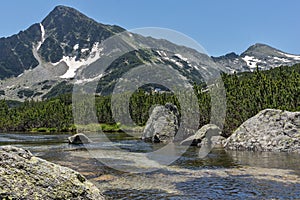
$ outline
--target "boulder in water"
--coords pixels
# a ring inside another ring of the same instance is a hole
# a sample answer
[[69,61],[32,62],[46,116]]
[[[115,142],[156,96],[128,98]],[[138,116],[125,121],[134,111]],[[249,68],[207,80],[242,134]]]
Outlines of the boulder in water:
[[87,136],[82,133],[77,133],[79,134],[76,134],[68,138],[69,143],[72,144],[87,144],[92,142]]
[[172,142],[174,139],[179,127],[179,114],[178,110],[176,106],[169,103],[168,103],[164,106],[156,106],[153,110],[147,122],[144,130],[142,135],[142,139],[147,142],[154,142],[156,143],[161,142],[163,143]]
[[271,109],[267,109],[260,112],[256,115],[243,123],[226,141],[225,147],[232,150],[242,150],[265,151],[274,151],[276,152],[280,151],[285,152],[300,152],[300,112],[291,112]]
[[218,142],[218,141],[222,139],[221,135],[221,131],[219,127],[214,124],[207,124],[202,127],[193,135],[187,138],[181,142],[179,143],[182,145],[201,146],[201,142],[202,144],[205,140],[205,144],[213,142],[214,144]]

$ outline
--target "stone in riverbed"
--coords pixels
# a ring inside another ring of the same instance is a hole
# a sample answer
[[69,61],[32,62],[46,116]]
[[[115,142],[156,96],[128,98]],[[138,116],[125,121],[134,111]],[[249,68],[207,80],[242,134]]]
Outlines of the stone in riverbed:
[[156,143],[161,142],[163,143],[172,142],[174,139],[179,127],[179,114],[178,110],[176,106],[169,103],[168,103],[164,106],[156,106],[153,110],[147,122],[144,130],[142,135],[142,139],[147,142],[154,142]]
[[19,148],[11,146],[0,147],[0,197],[3,199],[77,199],[100,200],[104,198],[97,187],[96,187],[83,176],[77,172],[68,168],[57,165],[33,156],[29,151]]
[[206,144],[211,142],[215,144],[219,142],[217,141],[224,139],[221,135],[221,131],[219,127],[213,124],[207,124],[202,127],[193,135],[180,142],[180,145],[186,145],[197,146],[201,146],[202,143],[206,143]]
[[266,109],[258,113],[258,114],[244,122],[226,141],[225,147],[232,150],[242,150],[265,151],[300,152],[300,112],[291,112],[279,110],[270,109]]
[[69,143],[72,144],[87,144],[92,142],[87,136],[81,133],[77,133],[79,134],[76,134],[68,138]]

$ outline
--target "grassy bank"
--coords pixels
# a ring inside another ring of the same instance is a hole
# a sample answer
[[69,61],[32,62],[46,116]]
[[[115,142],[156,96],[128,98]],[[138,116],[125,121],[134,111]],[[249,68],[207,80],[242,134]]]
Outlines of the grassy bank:
[[95,132],[101,131],[106,132],[117,132],[128,131],[132,131],[136,132],[144,130],[143,129],[143,127],[131,127],[123,125],[119,123],[114,124],[110,124],[100,123],[102,124],[97,124],[79,125],[77,123],[76,127],[78,132],[82,132],[86,131]]
[[[144,127],[131,127],[123,125],[119,124],[121,123],[111,124],[107,124],[101,123],[103,124],[97,124],[79,125],[79,124],[71,126],[71,127],[60,129],[54,127],[50,128],[44,127],[35,128],[24,130],[24,132],[41,133],[66,133],[85,132],[97,132],[101,131],[106,132],[120,132],[124,131],[135,132],[142,132]],[[5,132],[16,132],[14,131],[9,131],[9,130]]]

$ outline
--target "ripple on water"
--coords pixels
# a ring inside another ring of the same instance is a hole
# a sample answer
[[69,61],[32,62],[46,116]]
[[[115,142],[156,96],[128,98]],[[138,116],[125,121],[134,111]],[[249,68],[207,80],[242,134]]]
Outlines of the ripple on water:
[[[299,170],[300,160],[298,154],[271,153],[235,152],[227,152],[222,149],[214,149],[206,158],[202,159],[198,158],[197,154],[199,149],[191,147],[176,161],[172,165],[151,173],[135,174],[120,172],[106,166],[87,152],[83,146],[76,146],[67,144],[67,140],[68,134],[63,135],[49,134],[23,134],[0,134],[0,145],[13,144],[30,150],[35,154],[45,159],[74,169],[82,173],[95,182],[107,197],[114,199],[300,199],[300,181],[298,176],[289,171],[280,169],[286,169]],[[135,140],[126,136],[117,136],[115,133],[108,136],[116,143],[102,142],[101,138],[95,138],[95,143],[90,146],[92,150],[99,151],[111,151],[117,147],[122,149],[130,154],[130,152],[150,152],[161,147],[161,145],[146,144],[139,140]],[[120,158],[112,157],[103,159],[109,159],[112,164],[125,167],[132,167],[136,161],[129,156]]]
[[231,177],[213,177],[197,178],[184,182],[179,183],[175,186],[184,193],[183,196],[191,198],[215,199],[231,199],[229,198],[238,199],[270,199],[274,198],[279,199],[296,199],[300,198],[299,184],[287,184],[274,181],[262,180],[257,180],[259,179],[241,177],[237,176]]

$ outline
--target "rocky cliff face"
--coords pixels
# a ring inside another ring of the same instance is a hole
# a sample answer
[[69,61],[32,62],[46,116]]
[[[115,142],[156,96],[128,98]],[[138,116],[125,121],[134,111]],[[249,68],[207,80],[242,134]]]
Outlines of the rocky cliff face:
[[272,151],[295,152],[300,152],[300,112],[291,112],[271,109],[267,109],[260,112],[255,116],[249,119],[240,126],[227,140],[225,146],[226,148],[234,150],[242,150],[265,151]]
[[86,59],[92,51],[93,46],[102,41],[115,34],[124,31],[124,29],[120,27],[116,26],[105,25],[97,22],[89,18],[83,14],[72,8],[64,6],[57,6],[41,23],[41,32],[45,32],[39,52],[41,53],[43,59],[48,62],[55,63],[59,62],[65,56],[75,58],[75,62],[81,59]]
[[26,30],[22,31],[17,34],[7,38],[0,38],[0,79],[2,79],[13,76],[16,76],[20,74],[25,70],[36,67],[39,63],[34,57],[32,52],[33,44],[37,43],[41,39],[41,35],[40,28],[39,24],[34,24]]
[[80,174],[68,168],[54,164],[33,156],[31,153],[25,150],[11,146],[0,147],[0,197],[3,199],[81,199],[100,200],[104,198],[96,187],[84,177]]

